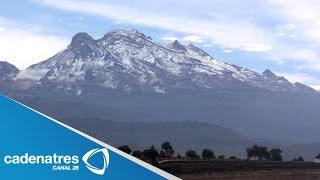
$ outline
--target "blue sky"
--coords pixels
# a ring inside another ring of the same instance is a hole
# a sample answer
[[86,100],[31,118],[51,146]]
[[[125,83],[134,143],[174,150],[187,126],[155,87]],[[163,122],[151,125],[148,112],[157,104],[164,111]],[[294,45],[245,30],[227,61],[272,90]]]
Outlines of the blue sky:
[[320,89],[320,20],[320,1],[314,0],[303,1],[299,0],[267,0],[263,1],[245,0],[241,1],[229,0],[190,0],[186,1],[166,0],[157,1],[153,0],[24,0],[2,1],[0,8],[0,60],[12,63],[21,69],[25,68],[30,65],[46,59],[65,48],[70,42],[72,36],[78,32],[87,32],[95,38],[102,37],[106,32],[116,29],[136,29],[150,36],[159,43],[167,43],[176,39],[185,44],[192,43],[205,50],[214,57],[223,61],[252,69],[261,72],[268,68],[277,74],[284,76],[293,82],[298,81]]

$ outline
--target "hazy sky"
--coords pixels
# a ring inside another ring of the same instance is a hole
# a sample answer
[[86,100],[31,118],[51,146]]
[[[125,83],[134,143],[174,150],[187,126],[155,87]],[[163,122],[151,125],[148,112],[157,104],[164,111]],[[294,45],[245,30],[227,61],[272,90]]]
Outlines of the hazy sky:
[[17,0],[15,1],[2,1],[0,7],[0,60],[9,62],[22,69],[30,65],[46,59],[65,48],[69,43],[73,35],[78,32],[87,32],[95,38],[101,37],[107,32],[114,29],[137,29],[161,43],[170,42],[176,39],[186,44],[192,43],[209,52],[212,56],[229,63],[246,67],[261,72],[267,69],[284,76],[293,82],[299,81],[308,85],[320,87],[320,0],[266,0],[262,1],[248,0],[190,0],[186,1],[168,0],[46,0]]

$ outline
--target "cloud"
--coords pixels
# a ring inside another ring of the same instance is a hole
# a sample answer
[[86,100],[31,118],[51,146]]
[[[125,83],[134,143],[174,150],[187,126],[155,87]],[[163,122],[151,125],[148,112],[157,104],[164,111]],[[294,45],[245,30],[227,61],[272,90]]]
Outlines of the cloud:
[[0,18],[0,27],[4,27],[0,32],[0,47],[1,51],[0,56],[0,60],[9,62],[15,65],[21,69],[25,68],[31,64],[37,63],[50,57],[61,50],[66,47],[69,42],[66,38],[49,35],[40,33],[42,28],[38,26],[30,25],[22,25],[4,18]]
[[268,5],[270,12],[277,16],[284,22],[288,22],[290,23],[285,23],[276,27],[280,34],[280,35],[288,37],[295,40],[293,41],[286,42],[284,50],[286,52],[277,52],[281,57],[285,56],[288,58],[282,58],[289,60],[300,61],[303,67],[302,68],[314,70],[320,70],[320,61],[319,63],[320,56],[319,52],[320,34],[319,35],[320,29],[320,10],[320,1],[314,0],[303,1],[297,0],[293,0],[289,2],[285,0],[268,0]]
[[183,41],[190,43],[203,43],[204,41],[202,37],[193,35],[191,36],[185,36],[183,39]]
[[242,46],[245,48],[241,49],[244,51],[255,52],[263,52],[268,51],[272,49],[272,46],[258,43],[253,43],[255,44],[241,44],[238,46]]
[[308,42],[320,42],[320,37],[319,33],[320,27],[320,21],[319,23],[320,14],[319,10],[320,6],[320,1],[314,0],[303,1],[297,0],[293,0],[289,3],[285,0],[268,0],[269,4],[270,4],[273,11],[278,15],[287,21],[292,23],[284,26],[283,28],[288,31],[296,30],[300,32]]
[[284,33],[290,32],[296,29],[297,28],[295,24],[280,24],[276,26],[276,28],[279,32]]
[[205,47],[209,47],[210,48],[214,46],[213,44],[204,44],[201,46]]
[[[247,20],[222,20],[217,18],[211,19],[210,23],[207,20],[191,16],[185,17],[187,16],[176,14],[172,14],[172,12],[164,13],[153,11],[148,11],[147,8],[129,8],[128,3],[124,6],[108,3],[102,3],[97,1],[79,0],[33,0],[36,2],[45,5],[65,10],[84,13],[94,15],[102,16],[112,20],[121,21],[129,23],[165,29],[188,34],[205,38],[215,44],[225,48],[239,49],[245,51],[252,51],[256,52],[261,51],[268,51],[272,45],[269,39],[268,32],[264,30]],[[201,40],[188,37],[190,41],[195,40],[199,42]],[[196,3],[195,1],[188,3]],[[169,1],[168,2],[173,3],[173,1]],[[218,17],[220,16],[216,15],[214,16]]]
[[226,49],[221,52],[226,53],[232,53],[234,51],[230,49]]
[[[178,1],[170,0],[156,1],[136,0],[132,3],[126,0],[109,0],[108,2],[99,0],[32,0],[37,3],[62,10],[77,12],[104,17],[114,22],[118,21],[123,23],[156,28],[176,33],[181,35],[181,40],[187,37],[186,41],[201,42],[203,47],[217,46],[222,49],[232,50],[245,53],[250,52],[260,57],[258,59],[266,60],[276,62],[277,65],[300,66],[299,72],[313,71],[309,73],[319,73],[320,69],[320,56],[319,52],[320,34],[320,1],[316,0],[303,1],[299,0],[293,0],[289,2],[285,0],[247,1],[195,0],[190,0],[186,1],[182,4]],[[166,41],[171,41],[174,39],[169,37],[162,40]]]
[[180,40],[179,39],[178,37],[170,36],[164,36],[166,37],[162,37],[161,39],[166,42],[172,42],[176,40]]
[[[189,35],[189,36],[178,37],[174,36],[165,36],[160,39],[166,42],[172,42],[176,40],[178,40],[185,44],[193,43],[196,44],[202,44],[204,43],[204,39],[202,37],[193,35]],[[207,47],[211,47],[214,45],[210,44],[205,44],[202,46]]]
[[320,91],[320,85],[312,85],[314,86],[309,86],[316,90]]
[[282,76],[289,80],[292,83],[298,82],[303,83],[310,86],[315,86],[319,85],[319,80],[315,77],[309,74],[305,73],[295,73],[279,72],[275,72],[275,74]]
[[121,21],[114,21],[113,23],[117,25],[120,24],[125,24],[125,22]]

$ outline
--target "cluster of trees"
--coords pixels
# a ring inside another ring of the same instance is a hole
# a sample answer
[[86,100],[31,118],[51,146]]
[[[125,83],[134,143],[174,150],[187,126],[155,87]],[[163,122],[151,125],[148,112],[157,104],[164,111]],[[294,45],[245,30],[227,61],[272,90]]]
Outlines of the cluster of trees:
[[[161,144],[161,149],[159,152],[153,145],[149,148],[142,151],[138,150],[132,151],[128,145],[123,145],[118,147],[118,149],[135,157],[142,159],[147,160],[157,167],[158,163],[158,159],[171,159],[175,152],[170,142],[167,141]],[[259,160],[283,161],[282,154],[282,150],[278,148],[273,148],[270,150],[265,146],[254,145],[246,149],[247,155],[247,159],[255,158]],[[225,155],[219,155],[216,157],[212,149],[206,148],[202,150],[201,156],[204,160],[217,159],[225,159]],[[185,157],[192,160],[196,159],[200,159],[200,157],[195,150],[187,150],[185,153]],[[295,158],[291,161],[304,161],[302,157]],[[234,160],[239,159],[234,156],[230,156],[229,159]],[[179,159],[184,158],[178,154],[175,158]]]
[[[149,148],[142,151],[138,150],[132,151],[130,147],[127,145],[123,145],[118,147],[118,149],[128,154],[130,154],[135,157],[142,159],[146,159],[150,160],[152,164],[156,166],[159,158],[164,159],[171,159],[173,156],[175,152],[170,142],[167,141],[161,144],[161,150],[159,151],[155,149],[154,145],[153,145]],[[206,148],[202,150],[201,157],[205,160],[216,159],[225,159],[225,155],[218,155],[220,156],[216,157],[212,149]],[[200,157],[195,150],[187,150],[185,153],[185,157],[189,159],[200,159]],[[175,158],[179,159],[183,158],[179,153]],[[238,159],[234,156],[230,156],[229,159]]]
[[303,157],[300,156],[300,157],[292,159],[291,161],[298,162],[303,162],[304,161]]
[[[201,157],[205,160],[218,159],[222,160],[220,159],[225,159],[225,155],[219,155],[216,157],[214,153],[211,149],[207,148],[206,148],[202,150]],[[195,150],[188,150],[187,152],[186,150],[185,157],[186,157],[190,159],[200,159],[200,157]],[[239,159],[234,156],[230,156],[229,159]]]
[[[151,160],[151,163],[156,166],[158,165],[158,157],[171,159],[171,158],[174,153],[174,151],[172,145],[171,146],[170,142],[164,142],[163,144],[162,142],[160,153],[159,151],[155,149],[154,145],[153,145],[149,148],[142,151],[138,150],[136,150],[132,152],[132,156],[139,158],[143,158]],[[123,146],[119,146],[118,149],[126,153],[131,154],[131,148],[127,145],[121,145]]]
[[[279,161],[283,161],[282,154],[281,156],[282,150],[278,148],[274,148],[269,151],[268,152],[268,148],[266,146],[262,146],[254,145],[246,149],[247,154],[247,158],[248,160],[252,158],[256,158],[260,160],[264,160]],[[291,161],[298,162],[302,162],[304,161],[303,157],[300,156],[300,157],[292,159]]]
[[278,161],[282,161],[283,159],[281,154],[282,152],[282,150],[278,148],[274,148],[269,151],[268,152],[268,148],[265,146],[252,145],[254,146],[247,148],[246,153],[247,151],[247,158],[249,159],[254,158],[258,158],[260,160],[267,160]]

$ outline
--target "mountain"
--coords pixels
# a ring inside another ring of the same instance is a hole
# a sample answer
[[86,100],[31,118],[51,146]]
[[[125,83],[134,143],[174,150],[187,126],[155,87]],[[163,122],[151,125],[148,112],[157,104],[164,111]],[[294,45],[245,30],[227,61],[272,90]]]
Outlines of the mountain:
[[4,61],[0,61],[0,76],[4,76],[15,77],[19,71],[20,70],[13,65],[9,63]]
[[[278,76],[268,69],[261,73],[217,60],[193,44],[183,45],[177,41],[167,44],[161,44],[154,42],[151,38],[136,30],[116,30],[108,33],[99,39],[94,39],[86,33],[78,33],[72,38],[71,42],[66,48],[50,58],[20,71],[16,70],[10,71],[0,69],[1,74],[10,79],[10,83],[0,83],[0,91],[5,94],[41,112],[63,121],[70,119],[79,120],[79,126],[75,121],[73,125],[88,133],[92,133],[92,129],[99,129],[106,119],[118,122],[143,122],[148,123],[192,121],[198,123],[207,123],[227,128],[251,139],[261,141],[265,140],[293,144],[314,143],[319,142],[320,95],[313,89],[300,83],[293,84],[283,77]],[[202,129],[194,125],[192,133],[196,135],[202,133]],[[79,118],[88,120],[95,119],[92,123],[84,124]],[[163,133],[162,138],[170,138],[169,133]],[[148,131],[144,128],[140,131]]]
[[18,74],[16,80],[30,81],[29,86],[40,88],[44,86],[50,87],[54,90],[78,95],[92,92],[94,87],[114,89],[131,92],[137,92],[170,93],[182,91],[197,91],[201,90],[206,91],[221,89],[234,89],[238,90],[243,89],[259,89],[278,92],[310,92],[315,93],[315,90],[291,83],[283,77],[279,77],[267,70],[263,73],[254,72],[246,68],[240,67],[219,61],[197,47],[191,44],[185,46],[176,41],[170,44],[164,45],[154,42],[151,38],[136,30],[117,30],[105,34],[102,38],[95,40],[86,33],[78,33],[73,37],[70,45],[64,50],[47,60],[31,66]]
[[16,83],[14,79],[19,71],[15,66],[7,62],[1,61],[0,62],[0,90],[3,92],[8,90],[11,89],[12,84]]
[[[253,143],[246,137],[229,129],[208,123],[192,122],[185,121],[183,122],[117,122],[104,119],[86,118],[80,118],[78,119],[65,119],[61,120],[69,125],[89,134],[116,147],[125,144],[129,145],[134,150],[138,149],[141,150],[146,149],[153,145],[158,149],[161,149],[161,144],[166,141],[170,141],[173,146],[176,154],[184,154],[186,150],[193,149],[200,152],[205,148],[212,148],[216,154],[223,154],[227,156],[234,155],[245,158],[245,149]],[[93,122],[100,125],[95,127],[91,125]],[[198,129],[197,133],[193,133],[194,129]]]

